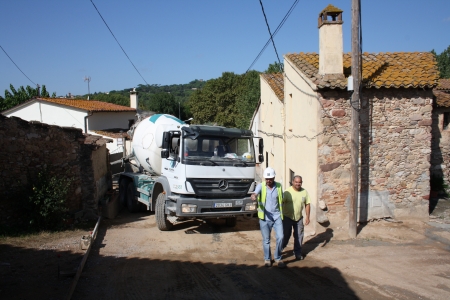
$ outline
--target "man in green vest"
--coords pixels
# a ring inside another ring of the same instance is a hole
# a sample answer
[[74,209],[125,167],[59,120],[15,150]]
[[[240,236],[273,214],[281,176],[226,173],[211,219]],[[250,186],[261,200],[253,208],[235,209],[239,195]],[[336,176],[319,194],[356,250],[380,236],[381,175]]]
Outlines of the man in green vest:
[[[303,181],[301,176],[297,175],[293,179],[292,186],[284,192],[283,213],[284,214],[283,223],[284,238],[283,243],[283,249],[287,246],[293,228],[294,234],[294,253],[296,260],[303,260],[301,250],[304,234],[304,225],[308,225],[310,222],[310,198],[308,193],[302,186]],[[303,208],[305,208],[305,216],[302,215]]]
[[286,267],[285,263],[281,260],[282,256],[283,230],[283,222],[282,224],[283,215],[282,206],[283,196],[281,184],[275,181],[275,170],[269,167],[264,170],[263,176],[266,182],[259,183],[251,197],[253,201],[258,200],[258,213],[260,228],[262,236],[262,240],[264,255],[264,265],[269,268],[272,264],[272,260],[270,242],[270,238],[272,229],[275,229],[276,239],[275,253],[274,257],[278,267],[282,269]]

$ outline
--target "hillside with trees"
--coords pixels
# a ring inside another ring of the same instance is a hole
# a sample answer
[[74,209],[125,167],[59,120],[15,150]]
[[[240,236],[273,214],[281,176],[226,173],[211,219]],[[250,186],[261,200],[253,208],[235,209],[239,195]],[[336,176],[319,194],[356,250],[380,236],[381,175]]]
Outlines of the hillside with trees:
[[[197,90],[202,89],[206,82],[202,80],[195,80],[185,84],[161,85],[156,84],[146,85],[139,84],[136,88],[136,90],[139,94],[139,109],[146,111],[152,111],[160,113],[167,113],[179,117],[183,120],[190,117],[189,107],[187,106],[187,102],[190,96]],[[119,91],[114,90],[107,93],[94,93],[90,95],[90,99],[112,103],[120,105],[129,106],[130,92],[134,88],[127,88]],[[87,99],[87,95],[81,95],[79,99]]]

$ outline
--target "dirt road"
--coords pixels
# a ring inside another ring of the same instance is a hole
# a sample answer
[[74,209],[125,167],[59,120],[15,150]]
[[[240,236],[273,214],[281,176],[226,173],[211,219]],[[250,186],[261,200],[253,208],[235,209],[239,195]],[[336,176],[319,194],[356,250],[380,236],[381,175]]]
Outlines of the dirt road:
[[[96,239],[73,295],[73,299],[311,299],[448,299],[450,292],[450,221],[438,214],[432,218],[433,223],[396,223],[384,221],[369,223],[360,228],[357,239],[348,239],[347,227],[333,223],[333,228],[306,238],[304,247],[305,261],[293,261],[292,244],[287,247],[283,256],[288,268],[283,269],[263,267],[261,239],[257,221],[239,219],[235,228],[229,228],[217,223],[211,224],[192,221],[177,225],[174,231],[161,232],[156,228],[154,215],[147,213],[130,214],[124,210],[114,219],[103,219]],[[57,233],[43,233],[35,236],[12,238],[0,237],[0,294],[2,299],[66,299],[73,281],[74,268],[80,265],[84,252],[80,247],[80,238],[89,231],[74,230]]]
[[448,229],[432,227],[422,223],[405,224],[382,221],[367,224],[360,232],[357,240],[348,240],[347,229],[328,230],[313,237],[308,237],[303,250],[307,258],[303,261],[295,261],[292,252],[292,241],[284,255],[284,260],[287,264],[287,269],[267,268],[263,266],[261,238],[256,219],[247,220],[239,219],[236,228],[225,227],[218,221],[212,224],[192,221],[176,225],[174,231],[161,232],[156,228],[154,215],[146,213],[130,214],[123,210],[116,219],[104,219],[72,299],[292,299],[447,299],[450,292],[450,235]]

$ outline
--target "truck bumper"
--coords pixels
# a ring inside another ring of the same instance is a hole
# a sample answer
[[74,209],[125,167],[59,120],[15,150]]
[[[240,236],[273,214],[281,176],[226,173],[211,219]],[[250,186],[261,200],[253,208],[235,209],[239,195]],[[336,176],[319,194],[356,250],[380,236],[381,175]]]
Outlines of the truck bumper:
[[167,212],[178,217],[194,218],[206,218],[227,217],[231,217],[241,215],[246,215],[256,213],[257,202],[248,197],[240,199],[208,199],[181,197],[172,195],[168,197],[166,204]]

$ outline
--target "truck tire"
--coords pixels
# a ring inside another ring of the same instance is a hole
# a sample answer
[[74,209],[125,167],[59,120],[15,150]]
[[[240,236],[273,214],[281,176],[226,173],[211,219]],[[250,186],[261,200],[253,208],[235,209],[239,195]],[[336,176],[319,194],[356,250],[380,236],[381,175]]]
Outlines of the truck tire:
[[167,218],[167,214],[165,214],[165,195],[162,193],[160,193],[157,198],[156,201],[156,205],[155,214],[157,226],[159,230],[164,231],[168,231],[172,229],[173,225]]
[[139,204],[135,196],[135,189],[134,184],[132,181],[128,183],[127,190],[126,189],[127,206],[128,210],[132,213],[138,212],[139,210]]
[[123,207],[127,206],[127,194],[128,182],[130,181],[124,178],[120,180],[119,187],[119,204]]
[[228,227],[235,227],[237,222],[237,218],[235,217],[231,217],[233,218],[226,218],[225,221],[226,219],[225,225]]

